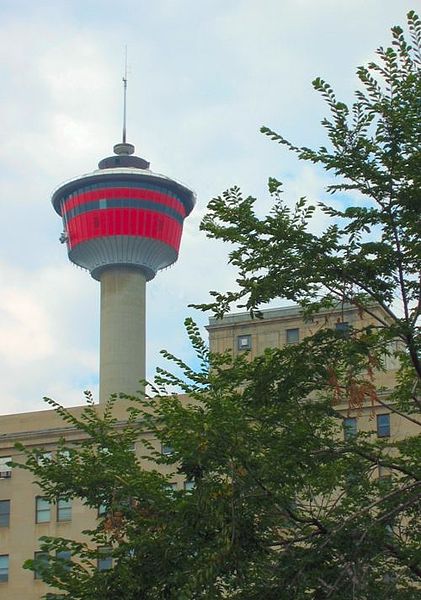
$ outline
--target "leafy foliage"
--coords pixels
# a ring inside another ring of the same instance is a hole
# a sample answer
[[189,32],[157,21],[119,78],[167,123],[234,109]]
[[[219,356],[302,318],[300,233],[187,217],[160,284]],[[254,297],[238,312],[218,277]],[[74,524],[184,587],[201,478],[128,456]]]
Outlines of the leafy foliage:
[[268,185],[275,204],[269,215],[259,218],[254,211],[255,198],[243,198],[238,187],[209,202],[209,211],[201,227],[211,237],[224,240],[234,245],[229,261],[238,268],[239,291],[224,294],[213,292],[214,302],[200,307],[212,310],[221,317],[235,301],[243,300],[245,308],[254,311],[261,304],[281,296],[300,304],[311,312],[338,302],[349,302],[369,313],[372,300],[383,308],[383,318],[375,314],[379,326],[385,327],[392,337],[398,336],[407,347],[417,374],[421,377],[421,368],[419,360],[420,340],[416,327],[420,309],[420,274],[421,253],[419,240],[421,195],[421,67],[420,63],[421,23],[413,11],[407,16],[412,46],[407,43],[400,27],[393,27],[392,47],[376,51],[381,61],[357,70],[363,89],[356,92],[356,100],[351,108],[337,99],[330,85],[318,77],[312,84],[322,96],[330,109],[331,119],[322,120],[331,144],[330,150],[323,146],[317,150],[295,146],[278,133],[263,126],[262,132],[298,155],[299,159],[322,165],[325,170],[334,173],[335,179],[327,191],[359,193],[358,204],[341,210],[325,204],[318,206],[333,221],[320,236],[313,234],[309,225],[316,208],[302,197],[292,209],[282,200],[281,183],[271,177]]
[[[387,353],[396,354],[402,365],[395,393],[387,401],[387,408],[417,425],[419,366],[419,281],[418,215],[420,180],[420,112],[421,22],[412,11],[407,17],[413,47],[406,42],[401,28],[393,28],[392,48],[378,50],[380,62],[357,70],[363,87],[351,109],[337,101],[331,86],[318,78],[313,84],[329,105],[332,121],[324,120],[332,150],[299,148],[266,128],[265,133],[306,160],[323,165],[337,177],[329,191],[361,192],[368,202],[340,210],[323,204],[322,210],[333,221],[319,237],[309,227],[315,208],[302,198],[292,210],[282,200],[280,182],[268,180],[275,208],[262,220],[255,215],[253,198],[244,198],[236,187],[212,201],[202,227],[209,235],[235,244],[229,258],[239,271],[239,292],[214,293],[214,303],[203,306],[222,316],[234,302],[242,301],[257,318],[263,302],[282,296],[301,304],[306,316],[346,301],[371,316],[372,324],[346,336],[324,327],[294,346],[268,350],[252,361],[247,355],[211,354],[191,319],[185,325],[199,361],[197,371],[167,352],[163,354],[181,369],[182,377],[160,369],[152,397],[134,399],[127,424],[120,424],[113,416],[114,396],[100,417],[91,401],[79,419],[49,399],[68,424],[80,431],[80,442],[74,446],[61,442],[56,456],[40,461],[43,451],[20,448],[27,456],[21,467],[33,473],[46,498],[78,498],[89,508],[106,507],[96,526],[77,541],[43,537],[41,550],[49,553],[48,561],[28,561],[26,567],[37,570],[45,581],[55,587],[45,598],[84,600],[155,599],[332,600],[414,600],[419,597],[420,561],[420,436],[381,440],[368,432],[344,437],[338,401],[357,409],[380,400],[372,378]],[[113,560],[113,569],[100,572],[96,563],[106,548]],[[194,484],[192,489],[169,489],[168,484],[176,479]],[[56,551],[70,550],[72,568],[56,556]],[[171,395],[165,391],[176,384],[187,396]],[[142,447],[142,461],[131,451],[134,441]],[[398,351],[390,351],[390,342],[399,339]],[[172,452],[160,453],[156,439]],[[380,467],[388,477],[376,477]]]
[[[203,365],[196,373],[187,367],[179,383],[185,385],[192,374],[189,400],[176,395],[162,395],[166,385],[175,383],[174,375],[161,371],[157,381],[163,392],[133,403],[132,421],[121,429],[111,415],[112,402],[104,417],[98,417],[90,406],[79,420],[58,406],[61,414],[87,436],[62,460],[60,447],[56,457],[39,462],[42,450],[26,450],[25,468],[34,473],[45,495],[53,500],[63,496],[83,499],[86,507],[107,506],[95,529],[86,533],[86,542],[44,537],[40,548],[50,556],[49,564],[28,560],[27,567],[38,569],[44,580],[63,592],[47,594],[47,598],[103,599],[166,598],[344,598],[384,598],[396,593],[398,598],[416,598],[418,540],[414,534],[419,518],[419,439],[411,438],[391,445],[366,434],[342,441],[341,419],[333,406],[328,364],[348,363],[348,339],[325,330],[295,346],[269,350],[250,363],[246,356],[214,355],[205,352],[196,327],[189,321],[188,329],[193,345],[200,350]],[[167,476],[142,467],[132,450],[132,442],[140,434],[143,451],[156,469],[169,469]],[[99,548],[109,548],[115,564],[111,571],[99,572],[95,561],[101,556]],[[192,490],[168,490],[168,482],[180,477],[195,484]],[[56,551],[70,550],[73,567],[69,572],[56,557]],[[379,466],[387,468],[391,478],[379,481],[375,476]],[[153,439],[173,449],[170,454],[161,454]],[[317,400],[302,400],[317,393]]]

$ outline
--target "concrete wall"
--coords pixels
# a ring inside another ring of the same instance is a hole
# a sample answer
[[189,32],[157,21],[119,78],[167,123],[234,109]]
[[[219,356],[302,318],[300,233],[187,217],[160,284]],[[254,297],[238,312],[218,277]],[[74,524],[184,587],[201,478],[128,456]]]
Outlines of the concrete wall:
[[146,278],[140,270],[123,267],[112,267],[103,271],[100,278],[101,284],[100,360],[100,403],[106,402],[111,394],[123,392],[129,394],[135,394],[143,388],[139,381],[145,378],[145,337],[146,333],[145,310],[145,296]]

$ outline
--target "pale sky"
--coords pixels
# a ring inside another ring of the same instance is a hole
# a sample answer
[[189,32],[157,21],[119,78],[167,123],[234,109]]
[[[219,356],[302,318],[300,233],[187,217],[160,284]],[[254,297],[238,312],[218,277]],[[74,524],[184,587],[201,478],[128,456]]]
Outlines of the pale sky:
[[128,45],[129,67],[128,108],[128,140],[136,146],[137,154],[149,160],[152,170],[175,178],[195,190],[199,204],[186,222],[179,260],[171,269],[159,273],[147,288],[147,373],[151,378],[157,365],[165,364],[158,354],[162,347],[190,362],[192,355],[182,326],[186,316],[193,316],[203,327],[208,317],[187,307],[189,303],[207,301],[209,289],[224,290],[232,288],[236,273],[227,266],[227,248],[206,238],[198,229],[209,199],[234,185],[259,198],[258,209],[263,212],[269,205],[266,184],[269,175],[284,181],[286,197],[292,202],[305,194],[314,201],[324,198],[325,175],[302,163],[259,133],[260,126],[268,125],[296,143],[313,147],[326,142],[320,119],[328,113],[320,97],[312,90],[311,81],[319,75],[331,83],[340,99],[351,103],[356,67],[372,59],[377,46],[389,44],[391,25],[404,24],[409,9],[421,10],[420,0],[124,0],[0,0],[0,131],[0,194],[2,233],[0,243],[0,369],[2,414],[44,409],[43,395],[51,396],[66,406],[83,403],[82,389],[98,392],[99,284],[68,261],[66,251],[58,240],[62,226],[50,203],[52,191],[65,180],[94,170],[100,158],[110,155],[121,134],[124,46]]

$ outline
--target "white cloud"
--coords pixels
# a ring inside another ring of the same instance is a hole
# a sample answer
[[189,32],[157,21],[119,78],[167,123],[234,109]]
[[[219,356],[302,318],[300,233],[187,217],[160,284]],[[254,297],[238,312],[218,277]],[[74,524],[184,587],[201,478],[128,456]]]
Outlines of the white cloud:
[[[0,4],[1,101],[0,198],[2,233],[0,240],[0,298],[2,413],[43,407],[41,397],[46,393],[67,404],[79,403],[82,389],[97,386],[99,307],[99,286],[87,274],[71,267],[57,239],[62,225],[50,205],[51,191],[64,180],[94,169],[98,160],[108,154],[121,134],[121,83],[124,44],[129,50],[128,138],[136,144],[139,154],[152,161],[152,168],[186,182],[198,192],[198,206],[186,224],[179,262],[171,269],[160,274],[148,285],[148,321],[149,375],[159,360],[158,351],[162,346],[185,357],[191,356],[182,326],[185,316],[192,313],[187,303],[206,301],[209,289],[227,290],[234,285],[235,271],[227,266],[227,248],[207,239],[197,228],[208,200],[232,185],[240,185],[245,195],[258,195],[260,212],[268,206],[266,184],[269,174],[285,181],[285,197],[291,202],[302,195],[321,199],[325,179],[320,173],[297,163],[295,157],[257,132],[262,124],[268,125],[300,144],[323,144],[324,138],[319,122],[326,108],[311,88],[310,79],[319,74],[331,82],[341,97],[349,98],[356,84],[354,70],[381,43],[389,39],[388,28],[404,21],[413,0],[374,0],[270,0],[196,1],[162,0],[152,3],[127,0],[123,11],[116,1],[6,0]],[[316,227],[323,227],[323,217],[317,214]],[[197,314],[202,325],[207,317]]]
[[2,291],[0,310],[0,329],[2,333],[2,343],[0,347],[0,377],[2,381],[2,412],[9,413],[18,409],[43,408],[42,397],[66,390],[65,401],[72,404],[80,402],[80,390],[95,386],[98,356],[96,336],[99,332],[96,317],[98,310],[93,294],[85,293],[89,288],[89,280],[82,286],[79,277],[84,274],[69,266],[62,269],[48,266],[39,270],[18,269],[0,264],[0,279]]
[[48,319],[44,307],[30,298],[22,295],[22,289],[16,288],[6,288],[2,295],[2,307],[0,313],[0,328],[2,332],[2,343],[0,347],[0,357],[7,364],[24,366],[29,362],[48,358],[54,352],[55,344],[48,331]]

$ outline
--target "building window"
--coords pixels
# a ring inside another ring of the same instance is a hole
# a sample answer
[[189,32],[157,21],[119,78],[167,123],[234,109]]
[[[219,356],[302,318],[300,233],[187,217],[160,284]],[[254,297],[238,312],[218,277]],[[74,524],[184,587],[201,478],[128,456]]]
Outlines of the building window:
[[344,436],[344,440],[349,440],[355,437],[357,433],[357,418],[355,417],[346,417],[348,418],[344,418],[343,422]]
[[286,342],[288,345],[291,344],[297,344],[299,341],[299,328],[292,328],[286,330]]
[[69,450],[65,448],[61,448],[57,453],[57,460],[62,463],[65,463],[70,461],[70,452]]
[[9,527],[10,519],[10,500],[0,500],[0,527]]
[[348,336],[349,334],[350,327],[349,326],[349,322],[343,321],[342,322],[338,321],[335,325],[335,330],[344,337]]
[[7,479],[11,477],[12,473],[11,467],[9,465],[11,459],[10,455],[6,457],[0,457],[0,479]]
[[36,497],[36,523],[45,523],[50,522],[51,518],[51,505],[50,501],[46,498],[42,497]]
[[389,437],[390,435],[390,414],[380,414],[378,415],[377,416],[377,433],[378,437]]
[[379,464],[378,469],[378,479],[381,481],[390,481],[392,476],[391,471],[389,468]]
[[169,482],[165,484],[165,490],[169,492],[172,492],[177,491],[177,482]]
[[39,551],[34,553],[34,560],[39,562],[39,566],[35,568],[34,573],[34,579],[38,580],[42,579],[42,574],[47,566],[49,557],[48,553],[46,552]]
[[63,563],[62,564],[62,565],[65,571],[70,571],[72,567],[71,560],[71,551],[67,550],[63,550],[61,551],[57,551],[56,554],[56,558]]
[[37,462],[39,466],[43,466],[47,465],[51,461],[52,455],[52,453],[50,452],[43,452],[42,454],[38,456],[37,461]]
[[[391,571],[387,571],[389,572],[384,573],[382,577],[383,582],[390,585],[391,584],[395,583],[397,579],[397,574]],[[391,531],[391,528],[390,526],[386,526],[390,529]],[[392,531],[387,532],[389,533],[393,532]]]
[[59,498],[57,502],[57,521],[61,522],[70,521],[72,517],[72,513],[71,500],[67,499]]
[[108,547],[102,547],[98,549],[99,555],[97,561],[97,567],[99,571],[104,571],[112,569],[112,549]]
[[0,582],[7,582],[9,577],[9,555],[0,555]]
[[252,335],[249,334],[245,335],[239,335],[237,338],[237,347],[239,351],[247,350],[251,350],[252,345],[251,344],[251,336]]
[[192,480],[186,480],[184,483],[184,490],[187,491],[192,491],[195,487],[195,483],[194,479],[190,479]]
[[103,503],[101,503],[98,508],[98,512],[97,514],[98,518],[102,517],[106,515],[108,511],[108,507],[107,504]]
[[170,444],[166,443],[162,443],[161,446],[161,454],[165,456],[170,456],[173,454],[174,450],[173,446]]

